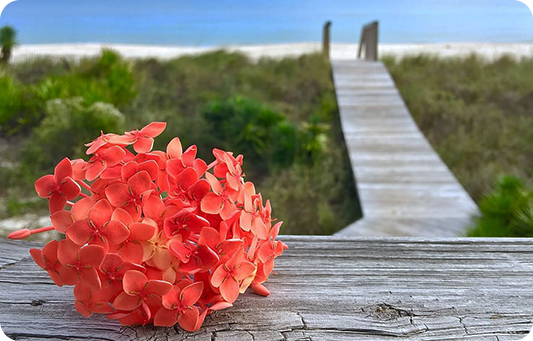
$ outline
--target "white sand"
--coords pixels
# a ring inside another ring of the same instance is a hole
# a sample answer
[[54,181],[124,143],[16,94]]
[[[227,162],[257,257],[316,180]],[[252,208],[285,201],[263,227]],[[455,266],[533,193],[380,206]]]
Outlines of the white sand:
[[[225,49],[231,51],[240,51],[255,59],[263,57],[279,58],[289,56],[296,56],[308,53],[321,51],[321,43],[300,43],[261,45],[237,46],[201,47],[158,46],[114,44],[86,43],[82,44],[59,44],[21,45],[14,50],[13,61],[23,61],[41,55],[45,55],[73,59],[78,59],[99,54],[103,47],[112,48],[128,58],[152,58],[168,59],[190,54],[196,54],[219,49]],[[380,44],[379,49],[379,55],[390,54],[401,56],[422,53],[434,54],[441,56],[466,56],[472,53],[476,53],[489,59],[497,58],[507,53],[518,58],[525,56],[533,56],[533,43],[442,43],[440,44]],[[355,58],[357,51],[357,44],[331,44],[331,57],[335,59],[348,59]]]

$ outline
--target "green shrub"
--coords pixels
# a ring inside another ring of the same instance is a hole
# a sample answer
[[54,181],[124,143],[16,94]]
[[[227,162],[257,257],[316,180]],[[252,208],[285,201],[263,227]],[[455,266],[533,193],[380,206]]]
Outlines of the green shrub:
[[[85,61],[69,72],[54,72],[49,76],[39,78],[39,82],[25,86],[18,85],[10,76],[0,76],[0,126],[3,133],[11,134],[21,131],[26,131],[38,125],[45,117],[48,100],[75,98],[82,98],[81,104],[87,108],[98,102],[109,103],[118,107],[122,106],[130,102],[136,96],[135,84],[131,63],[122,59],[118,53],[108,50],[104,50],[99,58]],[[14,74],[21,74],[20,70],[24,70],[29,66],[25,65],[18,68],[14,66],[9,71]]]
[[499,179],[496,183],[493,190],[489,194],[482,198],[479,204],[480,216],[475,218],[475,226],[468,232],[469,236],[476,237],[533,237],[533,192],[529,189],[516,177],[507,176]]
[[83,99],[79,98],[49,100],[46,105],[46,117],[34,131],[28,143],[23,151],[23,162],[37,173],[45,170],[49,170],[64,157],[74,158],[86,156],[84,144],[92,140],[99,135],[100,131],[123,133],[124,115],[110,104],[102,103],[96,103],[87,108],[83,104]]
[[23,107],[23,91],[22,86],[17,83],[13,78],[5,74],[0,74],[0,126],[2,131],[6,131],[16,122]]
[[96,62],[86,73],[82,73],[82,78],[88,80],[96,80],[96,82],[88,82],[91,88],[83,87],[77,95],[85,97],[86,92],[89,90],[93,93],[100,91],[104,92],[107,98],[98,100],[98,99],[85,98],[89,105],[98,101],[103,101],[111,103],[117,106],[123,105],[128,103],[136,96],[135,86],[135,82],[132,70],[132,66],[130,62],[126,61],[117,53],[111,50],[104,49],[102,54]]
[[272,145],[278,142],[273,139],[275,133],[279,134],[279,130],[278,126],[282,123],[286,123],[284,117],[270,109],[263,106],[255,101],[241,97],[237,97],[224,101],[214,101],[209,104],[203,114],[208,128],[208,133],[213,139],[212,144],[226,150],[232,150],[239,154],[244,154],[249,162],[255,163],[260,161],[265,162],[269,161],[271,158]]

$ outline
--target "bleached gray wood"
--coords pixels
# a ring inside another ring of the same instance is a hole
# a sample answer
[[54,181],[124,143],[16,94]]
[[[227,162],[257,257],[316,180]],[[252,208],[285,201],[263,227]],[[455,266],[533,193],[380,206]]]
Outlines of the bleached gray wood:
[[370,236],[415,236],[452,237],[464,235],[471,222],[471,216],[478,212],[475,204],[448,168],[442,161],[416,125],[396,88],[393,80],[381,62],[349,60],[333,60],[332,64],[334,80],[343,131],[353,169],[364,217],[336,234],[341,235]]
[[360,39],[357,56],[359,58],[363,57],[362,56],[363,47],[365,53],[364,60],[372,60],[374,61],[378,59],[378,23],[379,22],[375,21],[363,26]]
[[85,319],[75,312],[71,287],[58,288],[28,257],[29,243],[2,241],[0,245],[0,325],[5,333],[17,340],[194,340],[217,341],[226,340],[279,341],[292,340],[331,340],[376,341],[400,340],[417,341],[428,340],[486,341],[520,340],[531,330],[533,310],[533,239],[465,239],[315,237],[281,236],[290,247],[276,262],[275,272],[266,284],[273,295],[265,298],[247,292],[235,302],[234,307],[218,312],[208,318],[199,333],[185,333],[178,328],[122,327],[100,315]]

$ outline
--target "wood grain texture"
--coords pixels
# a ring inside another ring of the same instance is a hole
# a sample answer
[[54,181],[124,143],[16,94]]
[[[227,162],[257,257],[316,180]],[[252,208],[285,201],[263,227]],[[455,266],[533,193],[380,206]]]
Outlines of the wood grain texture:
[[218,312],[207,318],[203,328],[198,333],[187,333],[176,328],[124,327],[99,315],[86,319],[77,314],[73,306],[72,288],[55,286],[43,271],[32,262],[28,255],[29,244],[0,241],[1,266],[0,271],[0,324],[4,332],[15,340],[203,340],[208,341],[237,340],[264,341],[307,340],[417,340],[471,340],[488,341],[520,340],[530,331],[533,318],[533,239],[465,239],[313,237],[281,236],[290,247],[276,262],[276,271],[266,284],[273,295],[267,298],[248,293],[242,295],[232,308]]
[[477,213],[477,207],[469,196],[437,154],[416,125],[404,103],[390,75],[382,63],[356,60],[332,61],[333,75],[343,131],[353,169],[363,213],[363,218],[337,233],[340,235],[369,236],[405,236],[454,237],[464,235],[472,215]]

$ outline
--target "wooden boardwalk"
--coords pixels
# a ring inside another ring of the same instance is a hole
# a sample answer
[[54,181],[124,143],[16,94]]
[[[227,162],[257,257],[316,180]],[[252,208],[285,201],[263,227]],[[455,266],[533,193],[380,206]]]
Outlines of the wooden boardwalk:
[[470,217],[477,212],[477,206],[462,187],[425,138],[412,118],[385,66],[380,62],[353,60],[332,60],[333,75],[343,130],[353,168],[363,213],[363,218],[339,232],[340,235],[377,236],[415,236],[450,237],[464,235],[466,227],[470,224]]
[[290,247],[276,262],[275,272],[266,284],[273,295],[265,298],[247,292],[238,299],[232,307],[209,316],[198,333],[187,333],[177,328],[123,327],[101,315],[84,318],[75,311],[72,287],[56,287],[46,273],[31,260],[28,243],[0,240],[0,325],[3,331],[14,340],[55,340],[128,341],[132,340],[245,341],[337,340],[342,341],[400,340],[409,341],[441,340],[456,341],[519,341],[530,331],[533,317],[533,239],[447,239],[316,237],[281,236]]

